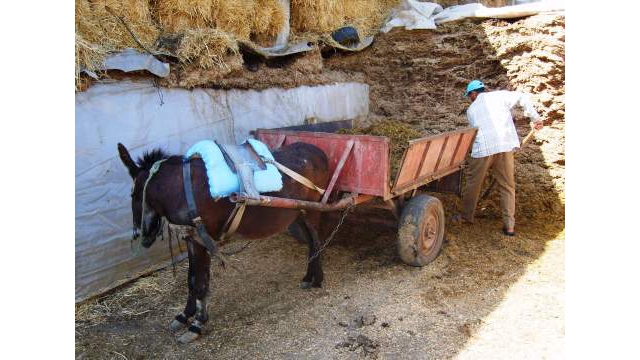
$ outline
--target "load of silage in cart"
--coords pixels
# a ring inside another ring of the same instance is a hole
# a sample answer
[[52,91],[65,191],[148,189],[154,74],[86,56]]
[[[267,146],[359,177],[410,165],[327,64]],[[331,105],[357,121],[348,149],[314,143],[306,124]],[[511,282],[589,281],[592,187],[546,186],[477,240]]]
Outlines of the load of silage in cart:
[[390,145],[390,171],[391,179],[394,179],[400,167],[403,155],[409,145],[409,141],[421,137],[421,133],[405,123],[395,120],[382,120],[365,127],[357,127],[337,130],[341,134],[383,136],[387,137],[391,140]]

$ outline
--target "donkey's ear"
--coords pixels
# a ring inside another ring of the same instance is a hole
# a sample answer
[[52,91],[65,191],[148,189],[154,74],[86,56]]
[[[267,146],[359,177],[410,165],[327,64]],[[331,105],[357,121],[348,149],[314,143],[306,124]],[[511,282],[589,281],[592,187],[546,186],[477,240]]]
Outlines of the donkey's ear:
[[120,143],[118,143],[118,150],[120,158],[124,164],[127,168],[131,177],[135,179],[135,178],[139,172],[139,168],[132,159],[128,151],[124,145]]

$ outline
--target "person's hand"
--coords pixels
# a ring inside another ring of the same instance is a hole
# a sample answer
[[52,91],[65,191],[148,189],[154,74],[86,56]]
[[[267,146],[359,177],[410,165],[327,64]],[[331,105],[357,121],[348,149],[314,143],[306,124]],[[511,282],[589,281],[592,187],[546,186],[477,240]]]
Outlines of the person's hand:
[[532,126],[535,130],[539,130],[543,128],[544,124],[543,125],[543,121],[539,120],[535,122],[533,122],[533,126]]

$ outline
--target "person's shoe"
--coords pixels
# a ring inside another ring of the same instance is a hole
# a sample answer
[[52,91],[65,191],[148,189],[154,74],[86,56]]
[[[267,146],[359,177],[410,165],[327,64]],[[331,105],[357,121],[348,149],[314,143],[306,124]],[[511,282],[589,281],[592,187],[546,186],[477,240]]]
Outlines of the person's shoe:
[[507,231],[507,229],[508,228],[504,227],[503,226],[502,231],[504,235],[512,237],[515,236],[515,231],[510,231],[512,232]]

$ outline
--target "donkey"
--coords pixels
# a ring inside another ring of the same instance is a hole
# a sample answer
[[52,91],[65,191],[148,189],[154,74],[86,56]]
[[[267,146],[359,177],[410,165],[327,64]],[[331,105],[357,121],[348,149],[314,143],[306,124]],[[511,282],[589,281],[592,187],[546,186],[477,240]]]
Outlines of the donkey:
[[[160,231],[163,216],[170,224],[196,226],[190,218],[183,183],[183,164],[186,160],[190,163],[193,192],[197,209],[208,234],[219,234],[235,205],[227,198],[213,199],[210,193],[204,162],[199,158],[186,159],[181,156],[170,156],[158,148],[147,152],[135,162],[124,145],[118,143],[119,156],[133,180],[131,199],[133,219],[133,239],[141,238],[141,245],[148,248],[152,245]],[[316,253],[320,247],[321,214],[313,211],[248,206],[236,232],[248,239],[265,238],[282,232],[289,228],[309,244],[309,260],[300,288],[321,287],[323,279],[321,256]],[[170,322],[170,330],[175,332],[187,327],[187,331],[177,339],[182,343],[192,342],[201,335],[203,326],[208,321],[207,301],[210,273],[211,253],[191,236],[186,236],[189,264],[187,283],[189,290],[185,309]],[[273,151],[275,160],[322,187],[326,187],[329,177],[327,157],[321,149],[307,143],[294,143]],[[282,191],[264,194],[280,197],[312,201],[318,201],[321,195],[284,174]],[[147,182],[153,163],[164,160],[155,174]]]

